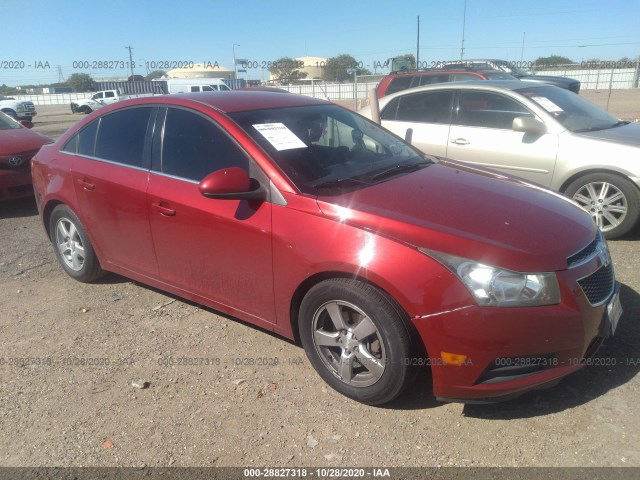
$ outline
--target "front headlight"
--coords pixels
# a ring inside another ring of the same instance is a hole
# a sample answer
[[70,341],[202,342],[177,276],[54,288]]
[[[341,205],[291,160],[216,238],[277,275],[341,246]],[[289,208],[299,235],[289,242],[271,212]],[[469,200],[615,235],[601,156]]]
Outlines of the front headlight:
[[488,265],[478,263],[468,259],[420,248],[421,252],[437,260],[454,273],[464,284],[480,306],[513,307],[536,306],[558,304],[560,300],[560,293],[556,275],[552,272],[536,273],[525,273],[511,271]]

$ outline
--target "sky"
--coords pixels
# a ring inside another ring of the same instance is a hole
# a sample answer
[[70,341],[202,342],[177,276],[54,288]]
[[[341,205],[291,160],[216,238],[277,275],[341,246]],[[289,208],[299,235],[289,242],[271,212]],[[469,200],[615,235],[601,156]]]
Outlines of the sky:
[[[640,0],[467,0],[454,0],[367,0],[327,0],[315,1],[293,0],[177,0],[172,1],[126,0],[95,1],[57,0],[0,0],[4,27],[0,33],[0,85],[50,84],[75,73],[90,73],[95,79],[128,75],[129,45],[135,65],[134,74],[145,75],[159,65],[176,65],[180,62],[209,63],[233,69],[233,57],[250,60],[253,67],[240,76],[251,79],[267,79],[268,72],[260,68],[279,58],[309,56],[329,58],[345,53],[353,56],[372,72],[388,72],[383,66],[388,58],[408,53],[416,55],[419,17],[420,45],[419,58],[424,67],[441,60],[460,59],[464,29],[464,59],[493,58],[527,62],[551,55],[561,55],[578,62],[596,58],[603,60],[636,59],[640,54]],[[97,61],[108,67],[99,70]]]

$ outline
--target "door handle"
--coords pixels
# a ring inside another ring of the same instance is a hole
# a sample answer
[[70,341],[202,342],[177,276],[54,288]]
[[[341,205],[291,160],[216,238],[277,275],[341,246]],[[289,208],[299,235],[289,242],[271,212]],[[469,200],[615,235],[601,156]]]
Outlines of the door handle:
[[90,191],[95,189],[95,184],[91,183],[88,179],[84,178],[85,179],[78,179],[76,182],[86,190]]
[[457,138],[455,139],[451,139],[450,142],[455,144],[462,145],[466,145],[470,143],[470,142],[463,138]]
[[173,216],[177,215],[175,210],[165,206],[161,204],[152,204],[153,207],[157,210],[164,216]]

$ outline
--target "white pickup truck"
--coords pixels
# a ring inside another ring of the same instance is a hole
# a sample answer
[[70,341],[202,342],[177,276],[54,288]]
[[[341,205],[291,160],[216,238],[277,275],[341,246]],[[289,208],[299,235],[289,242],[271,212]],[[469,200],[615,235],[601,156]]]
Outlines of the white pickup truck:
[[152,96],[155,94],[151,93],[147,93],[124,95],[117,90],[105,90],[97,92],[87,99],[79,101],[78,103],[72,102],[71,105],[71,109],[72,113],[83,113],[87,114],[104,106],[109,105],[118,101],[133,98]]
[[17,120],[21,120],[32,121],[32,118],[37,115],[33,102],[17,100],[11,97],[0,96],[0,111],[8,115]]

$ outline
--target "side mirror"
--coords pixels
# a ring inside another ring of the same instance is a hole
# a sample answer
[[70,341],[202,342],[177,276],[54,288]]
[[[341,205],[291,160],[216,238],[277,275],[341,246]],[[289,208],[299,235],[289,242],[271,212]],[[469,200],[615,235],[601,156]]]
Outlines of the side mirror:
[[267,191],[255,180],[250,178],[244,169],[237,167],[230,167],[213,172],[206,176],[200,183],[198,187],[201,194],[207,198],[222,199],[257,200],[267,200]]
[[513,119],[512,125],[512,129],[515,131],[541,135],[547,132],[546,126],[538,120],[532,117],[517,117]]

